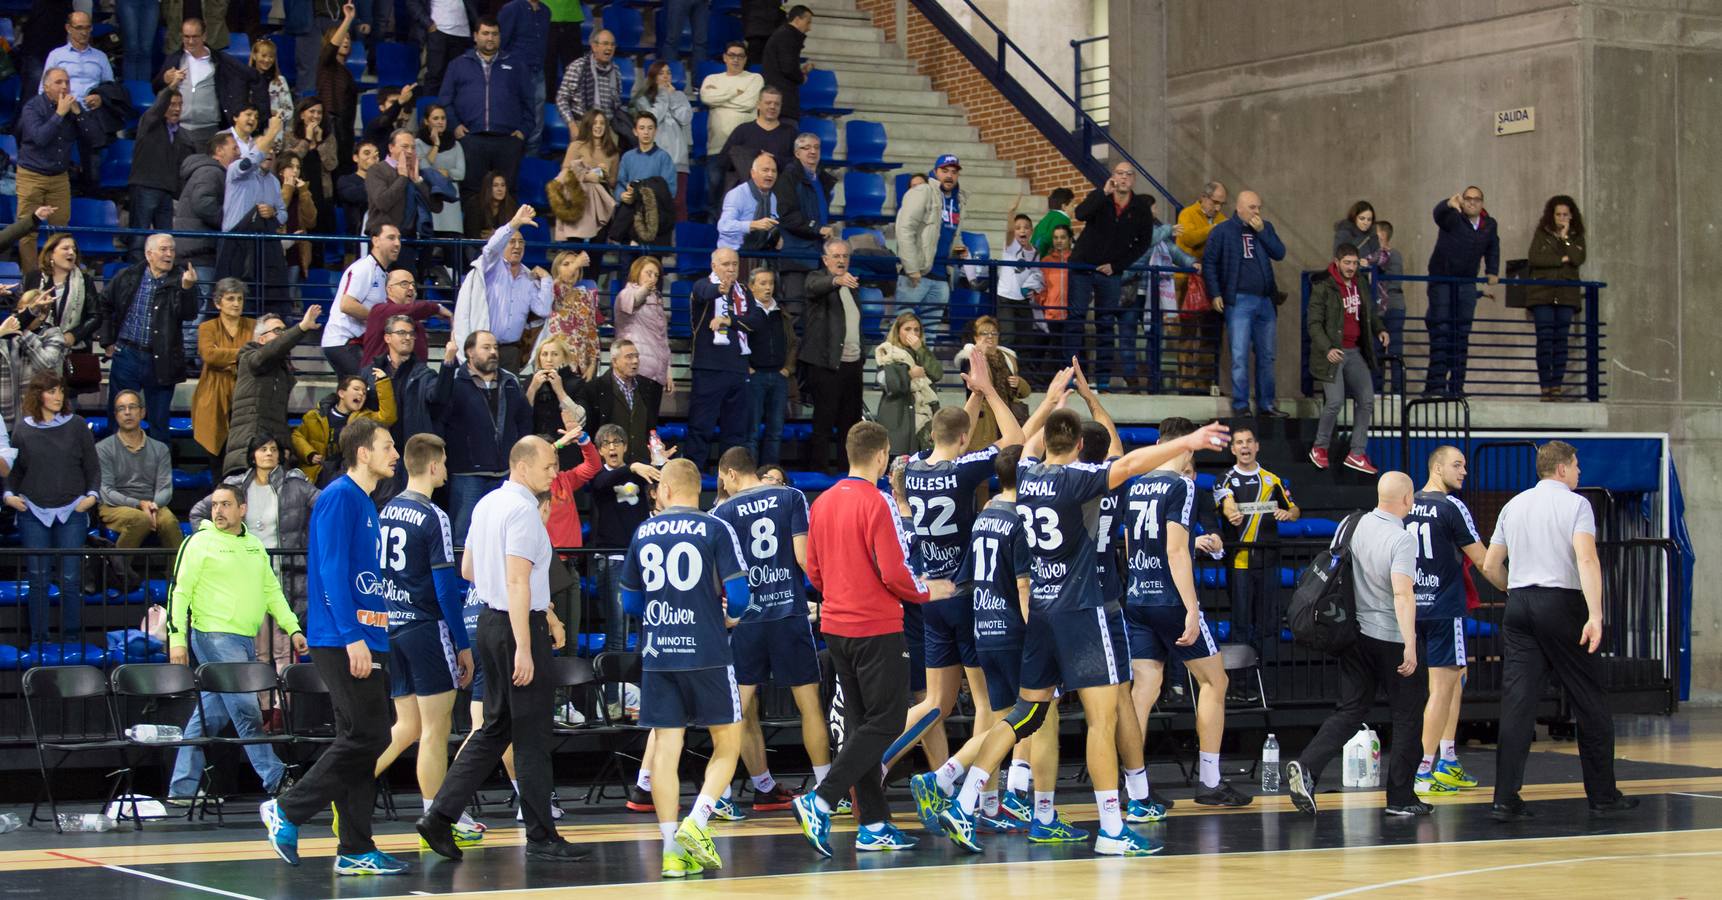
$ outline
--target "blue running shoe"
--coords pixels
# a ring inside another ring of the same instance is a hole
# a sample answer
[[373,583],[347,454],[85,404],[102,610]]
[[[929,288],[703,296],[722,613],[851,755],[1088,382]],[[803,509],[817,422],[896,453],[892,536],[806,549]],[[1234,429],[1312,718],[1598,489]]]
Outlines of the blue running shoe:
[[276,853],[286,862],[291,865],[298,865],[300,860],[297,847],[298,833],[297,826],[286,820],[279,810],[276,800],[271,799],[262,803],[259,808],[261,818],[266,828],[268,840]]
[[792,806],[804,837],[816,851],[826,858],[833,857],[830,841],[831,827],[830,816],[819,809],[816,803],[816,795],[810,792],[795,798]]
[[865,827],[859,830],[855,845],[856,851],[893,851],[914,849],[918,844],[918,838],[907,835],[890,823],[885,823],[881,830],[875,832]]
[[991,816],[981,813],[975,816],[976,829],[979,833],[1006,835],[1024,833],[1028,830],[1028,826],[1012,817],[1003,813],[1001,803],[1001,813],[995,816]]
[[833,816],[849,816],[853,814],[853,809],[851,800],[846,797],[839,802],[831,814]]
[[346,876],[358,876],[373,875],[382,876],[402,874],[408,870],[408,864],[377,851],[372,851],[361,855],[342,855],[335,857],[334,870],[336,874]]
[[1099,855],[1134,857],[1146,856],[1161,852],[1165,848],[1161,842],[1139,835],[1127,826],[1117,835],[1098,834],[1093,851]]
[[1077,828],[1059,813],[1052,824],[1043,824],[1037,818],[1031,822],[1028,840],[1034,843],[1078,843],[1085,842],[1089,836],[1087,831]]
[[1032,821],[1032,809],[1015,791],[1005,791],[1001,796],[1000,806],[1004,814],[1026,826]]
[[1459,789],[1467,789],[1476,788],[1479,783],[1475,777],[1471,775],[1456,761],[1441,759],[1436,761],[1432,774],[1435,780],[1448,786]]
[[719,797],[714,804],[712,812],[712,817],[720,820],[733,822],[746,820],[747,816],[741,811],[731,799]]
[[973,817],[956,804],[948,803],[938,816],[938,823],[946,835],[959,846],[971,853],[980,853],[984,851],[975,838],[976,823]]
[[927,772],[913,776],[910,781],[911,792],[916,804],[917,815],[926,830],[931,832],[938,831],[940,814],[951,806],[951,799],[940,790],[935,773]]
[[1137,800],[1130,800],[1125,810],[1124,819],[1128,824],[1141,824],[1157,822],[1163,820],[1167,814],[1166,810],[1161,804]]

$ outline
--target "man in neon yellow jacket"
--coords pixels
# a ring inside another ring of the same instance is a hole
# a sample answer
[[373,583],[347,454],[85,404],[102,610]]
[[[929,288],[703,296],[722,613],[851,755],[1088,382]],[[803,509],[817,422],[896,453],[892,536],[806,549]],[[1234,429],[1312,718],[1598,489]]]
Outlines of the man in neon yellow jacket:
[[[297,619],[282,592],[263,544],[245,529],[245,497],[236,488],[219,484],[211,495],[209,519],[181,545],[175,564],[169,614],[169,661],[186,665],[194,655],[198,663],[255,661],[255,639],[268,613],[291,638],[296,655],[306,653],[306,642]],[[255,694],[221,694],[205,693],[184,731],[188,739],[219,733],[230,721],[242,739],[263,736],[261,711]],[[181,805],[194,800],[202,778],[204,759],[200,748],[184,747],[178,753],[169,789],[169,801]],[[250,744],[244,748],[264,787],[273,795],[288,787],[285,767],[268,744]]]

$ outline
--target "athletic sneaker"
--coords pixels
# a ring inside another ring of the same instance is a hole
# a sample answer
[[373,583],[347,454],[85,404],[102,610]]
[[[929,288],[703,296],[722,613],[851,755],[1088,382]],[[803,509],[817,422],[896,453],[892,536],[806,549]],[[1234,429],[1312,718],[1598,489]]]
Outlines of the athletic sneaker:
[[1433,807],[1427,803],[1420,801],[1415,801],[1409,804],[1401,805],[1387,805],[1383,811],[1384,815],[1391,817],[1410,817],[1430,815],[1433,811]]
[[695,861],[706,868],[721,869],[723,864],[711,836],[709,829],[701,826],[690,815],[681,822],[675,834],[676,843]]
[[1327,449],[1316,447],[1312,447],[1309,454],[1310,461],[1319,469],[1325,470],[1329,468],[1329,454]]
[[930,832],[938,830],[939,815],[951,806],[951,799],[940,790],[935,773],[925,772],[914,776],[909,780],[912,796],[916,803],[916,812],[925,829]]
[[719,797],[715,802],[711,813],[714,818],[724,821],[736,822],[745,820],[747,816],[737,807],[731,799]]
[[276,853],[286,862],[291,865],[298,865],[300,860],[297,847],[298,827],[284,818],[278,807],[276,800],[271,799],[262,803],[259,808],[260,816],[266,828],[268,840]]
[[[480,845],[483,839],[485,830],[482,826],[477,828],[472,827],[475,823],[467,824],[460,821],[451,826],[451,833],[457,846],[464,849]],[[432,849],[427,841],[422,836],[419,841],[421,849],[426,850]]]
[[1480,783],[1456,761],[1443,760],[1436,760],[1432,773],[1436,781],[1455,788],[1464,789],[1476,788]]
[[1365,453],[1350,453],[1343,459],[1343,465],[1347,468],[1369,475],[1378,474],[1379,470]]
[[338,855],[334,863],[334,870],[337,875],[352,876],[375,875],[381,876],[402,874],[408,870],[408,865],[404,862],[379,851],[373,851],[357,855]]
[[662,856],[662,863],[661,876],[665,878],[682,878],[702,874],[705,868],[684,851],[682,852],[665,852]]
[[1013,791],[1006,791],[1001,795],[1000,806],[1002,812],[1026,826],[1033,818],[1032,809],[1020,796]]
[[937,820],[941,828],[948,837],[959,846],[972,853],[980,853],[984,850],[975,839],[976,820],[956,804],[948,803],[938,815]]
[[1130,800],[1127,805],[1124,814],[1125,821],[1130,824],[1143,824],[1157,822],[1166,818],[1167,812],[1165,808],[1157,804],[1140,800]]
[[849,816],[853,814],[853,808],[850,798],[841,799],[831,814],[833,816]]
[[1134,857],[1146,856],[1161,852],[1165,848],[1162,842],[1142,836],[1125,825],[1117,835],[1100,834],[1096,837],[1094,852],[1099,855]]
[[625,805],[627,809],[638,812],[647,813],[655,812],[650,792],[640,789],[638,783],[628,785]]
[[796,795],[789,791],[781,784],[776,784],[770,792],[756,792],[752,802],[752,810],[757,813],[771,811],[786,810],[790,808]]
[[816,794],[811,792],[798,796],[794,801],[792,806],[804,837],[816,851],[826,858],[832,857],[833,853],[829,840],[831,829],[830,816],[819,809],[815,801]]
[[333,802],[330,803],[332,816],[330,826],[333,836],[338,840],[340,836],[339,827],[339,814],[338,809]]
[[914,849],[918,844],[918,838],[906,834],[890,823],[885,823],[883,829],[876,832],[866,828],[859,829],[855,845],[856,851],[893,851]]
[[1199,805],[1229,807],[1241,807],[1250,805],[1252,798],[1238,791],[1230,785],[1229,781],[1222,779],[1216,786],[1210,789],[1206,788],[1192,799]]
[[1148,800],[1152,804],[1158,805],[1169,811],[1175,807],[1175,801],[1161,795],[1155,790],[1151,788]]
[[[559,798],[553,789],[550,800],[551,817],[553,821],[561,820],[565,814],[564,810],[559,806]],[[515,817],[517,822],[524,822],[524,813],[517,803],[517,812]]]
[[985,834],[997,834],[1006,835],[1024,833],[1028,830],[1026,825],[1011,816],[1003,814],[1001,805],[1001,813],[997,815],[988,815],[984,813],[977,813],[974,817],[977,832]]
[[1414,781],[1414,791],[1419,796],[1453,796],[1459,793],[1459,788],[1444,783],[1436,779],[1432,773],[1416,773]]
[[1314,796],[1314,781],[1301,762],[1294,760],[1286,764],[1286,772],[1288,792],[1296,807],[1301,811],[1312,816],[1316,814],[1316,802]]
[[1089,836],[1088,832],[1075,826],[1060,813],[1056,813],[1054,823],[1044,824],[1037,819],[1033,820],[1030,825],[1028,840],[1034,843],[1081,843],[1086,841]]

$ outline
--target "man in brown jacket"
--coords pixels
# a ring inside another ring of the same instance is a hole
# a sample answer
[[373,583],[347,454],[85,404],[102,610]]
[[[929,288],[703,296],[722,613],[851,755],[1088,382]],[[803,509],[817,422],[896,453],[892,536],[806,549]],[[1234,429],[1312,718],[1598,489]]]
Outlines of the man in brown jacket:
[[[371,166],[365,174],[365,185],[368,207],[366,222],[368,227],[395,225],[406,240],[422,236],[430,222],[431,214],[441,210],[443,201],[432,197],[429,183],[421,173],[413,132],[401,128],[391,135],[386,157]],[[396,266],[416,271],[413,249],[403,246]]]

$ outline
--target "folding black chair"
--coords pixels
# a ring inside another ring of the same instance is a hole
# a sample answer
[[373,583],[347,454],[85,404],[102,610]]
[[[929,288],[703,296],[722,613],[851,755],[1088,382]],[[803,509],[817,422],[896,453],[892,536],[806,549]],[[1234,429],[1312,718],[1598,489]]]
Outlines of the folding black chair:
[[[197,708],[199,701],[194,673],[188,666],[171,663],[134,663],[117,666],[109,677],[117,727],[122,731],[138,725],[183,722],[189,723],[192,709]],[[127,749],[122,753],[125,763],[123,794],[129,798],[130,815],[125,815],[126,801],[122,800],[121,818],[132,818],[140,830],[146,817],[139,815],[135,794],[132,789],[133,773],[132,759],[134,754],[207,747],[212,742],[206,737],[183,737],[176,741],[127,742]],[[208,780],[208,761],[200,778],[200,788]],[[197,811],[195,803],[185,814],[188,819]],[[150,818],[179,818],[175,816]]]
[[[1256,649],[1248,644],[1230,644],[1219,645],[1221,661],[1230,683],[1225,703],[1228,731],[1237,717],[1260,717],[1263,732],[1271,730],[1271,716],[1274,711],[1267,699],[1260,658]],[[1227,774],[1245,775],[1253,779],[1256,774],[1258,761],[1252,756],[1249,766],[1233,770]],[[1187,674],[1190,695],[1193,700],[1198,688],[1193,677]],[[1246,688],[1253,684],[1254,694],[1241,694],[1238,690],[1240,683]],[[1240,746],[1249,746],[1249,742],[1241,742]]]
[[[649,730],[637,724],[612,721],[605,704],[600,703],[598,709],[603,725],[615,737],[605,742],[607,752],[603,764],[594,775],[586,799],[589,804],[607,799],[608,776],[613,772],[618,781],[626,778],[620,761],[626,759],[634,762],[636,769],[641,765],[645,741]],[[593,667],[599,689],[615,686],[620,697],[623,684],[631,683],[639,686],[643,671],[641,654],[636,652],[606,651],[598,654],[593,660]],[[625,786],[621,797],[626,797]]]
[[[212,700],[207,694],[271,694],[278,706],[283,706],[281,686],[274,668],[270,663],[258,661],[204,663],[195,671],[195,678],[199,693],[199,704],[206,722]],[[286,734],[245,737],[238,735],[237,723],[233,723],[234,736],[205,735],[209,744],[245,747],[256,745],[289,746],[294,738]],[[223,797],[212,797],[219,824],[224,824],[223,811]]]
[[[334,742],[336,731],[333,706],[329,696],[329,689],[312,663],[291,663],[281,671],[278,681],[279,694],[285,713],[287,736],[281,743],[287,746],[306,746],[314,750],[298,763],[308,767],[321,752]],[[386,779],[378,778],[376,806],[391,820],[399,819]],[[261,679],[261,673],[253,677]]]
[[[50,815],[39,818],[40,799],[33,803],[29,819],[32,826],[39,821],[53,822],[60,832],[58,802],[53,793],[50,772],[72,755],[81,752],[112,752],[122,756],[129,743],[120,737],[108,697],[108,682],[101,670],[90,665],[38,667],[25,671],[23,687],[28,722]],[[102,808],[113,802],[128,771],[123,767],[107,776],[114,781]],[[48,753],[57,754],[54,768],[47,765]]]

